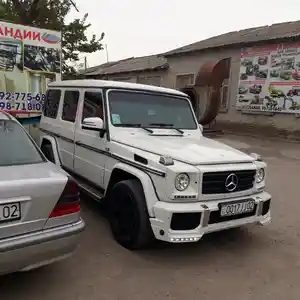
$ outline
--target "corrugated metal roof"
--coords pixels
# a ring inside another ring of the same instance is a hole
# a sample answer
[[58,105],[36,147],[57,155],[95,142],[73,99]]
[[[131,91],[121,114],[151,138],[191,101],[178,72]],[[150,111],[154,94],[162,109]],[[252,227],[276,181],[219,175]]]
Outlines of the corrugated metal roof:
[[154,70],[167,68],[168,66],[167,60],[163,57],[156,55],[149,55],[151,56],[134,57],[118,61],[108,66],[101,65],[95,71],[84,74],[88,76],[97,75],[105,75],[121,73],[134,72],[150,70]]
[[94,66],[92,67],[88,67],[85,71],[84,69],[80,69],[78,73],[81,74],[88,74],[93,72],[101,68],[104,68],[112,65],[113,64],[117,63],[117,61],[111,61],[113,62],[109,62],[99,65]]
[[178,54],[182,53],[191,52],[212,48],[231,45],[236,44],[249,44],[254,42],[274,40],[300,36],[300,21],[291,22],[279,23],[268,26],[264,26],[241,30],[227,33],[220,35],[204,40],[193,43],[167,52],[161,55],[169,56]]
[[106,69],[125,60],[131,59],[132,57],[131,58],[127,58],[119,61],[113,61],[109,62],[96,66],[89,68],[85,74],[83,75],[91,76],[95,75],[99,75],[103,73]]
[[92,72],[98,69],[101,65],[97,65],[97,66],[90,67],[85,70],[86,69],[81,69],[77,72],[80,74],[83,74]]

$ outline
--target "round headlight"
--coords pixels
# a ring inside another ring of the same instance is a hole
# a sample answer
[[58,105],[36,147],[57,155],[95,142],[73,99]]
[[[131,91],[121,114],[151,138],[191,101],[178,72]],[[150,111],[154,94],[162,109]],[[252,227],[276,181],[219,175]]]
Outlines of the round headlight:
[[185,173],[180,173],[182,174],[178,174],[175,179],[175,188],[179,191],[183,191],[187,189],[190,183],[190,179],[188,175]]
[[265,176],[265,172],[263,168],[259,169],[258,168],[256,175],[256,182],[259,183],[260,183],[264,180]]

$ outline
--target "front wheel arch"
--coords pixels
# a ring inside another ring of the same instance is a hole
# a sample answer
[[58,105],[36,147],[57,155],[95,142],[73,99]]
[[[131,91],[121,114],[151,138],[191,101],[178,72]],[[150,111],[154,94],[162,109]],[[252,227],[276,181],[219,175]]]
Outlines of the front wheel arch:
[[[144,193],[149,216],[154,218],[154,212],[153,208],[156,202],[159,201],[152,181],[150,175],[145,172],[133,167],[123,163],[117,163],[114,167],[110,177],[108,181],[107,187],[105,192],[105,196],[109,196],[108,195],[114,185],[119,182],[123,180],[132,179],[137,179],[140,183],[143,189]],[[115,175],[122,175],[125,177]]]

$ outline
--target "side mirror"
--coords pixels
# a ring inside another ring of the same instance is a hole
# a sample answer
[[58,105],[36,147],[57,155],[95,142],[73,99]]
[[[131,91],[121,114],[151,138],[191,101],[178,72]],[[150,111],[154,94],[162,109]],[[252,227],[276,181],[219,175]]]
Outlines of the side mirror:
[[104,129],[104,124],[102,119],[98,117],[91,117],[89,118],[85,118],[82,123],[82,129],[88,130],[99,131],[105,130]]

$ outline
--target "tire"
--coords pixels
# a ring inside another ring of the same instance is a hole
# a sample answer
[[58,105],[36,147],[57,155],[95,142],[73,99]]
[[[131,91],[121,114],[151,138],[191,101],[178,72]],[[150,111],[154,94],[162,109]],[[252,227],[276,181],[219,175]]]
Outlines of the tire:
[[41,147],[41,149],[42,151],[46,157],[50,162],[55,163],[55,159],[51,144],[46,144]]
[[153,241],[154,237],[150,223],[146,202],[142,186],[136,178],[119,182],[112,188],[108,198],[109,216],[109,220],[113,236],[118,243],[129,250],[136,250],[144,248],[150,245]]

